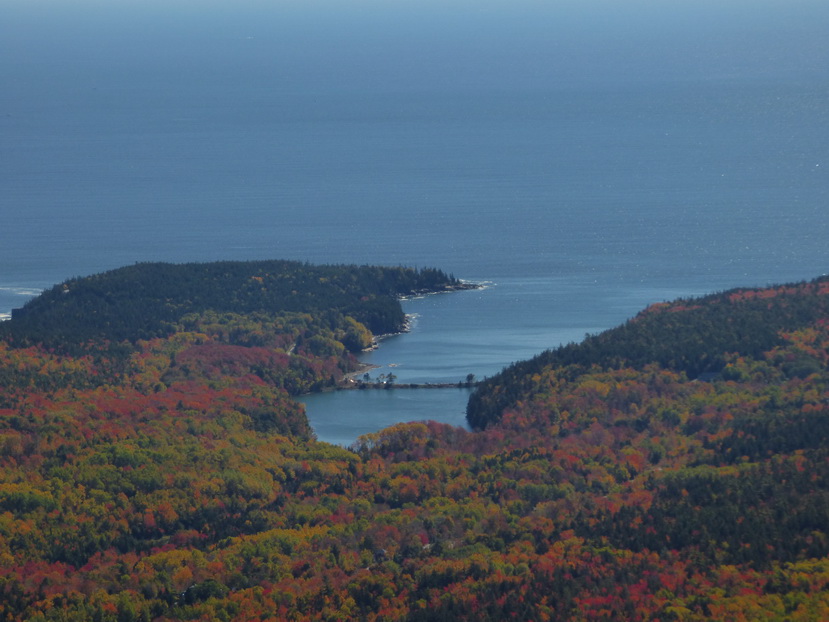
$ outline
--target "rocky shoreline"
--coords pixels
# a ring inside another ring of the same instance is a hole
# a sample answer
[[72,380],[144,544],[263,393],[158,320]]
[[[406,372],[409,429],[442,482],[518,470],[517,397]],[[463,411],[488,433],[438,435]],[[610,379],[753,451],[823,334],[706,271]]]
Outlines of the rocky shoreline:
[[[347,373],[335,385],[324,388],[321,392],[327,392],[345,390],[358,390],[379,389],[383,390],[402,389],[436,389],[459,388],[474,388],[478,383],[472,375],[456,383],[404,383],[386,382],[382,380],[363,380],[364,376],[373,369],[379,369],[377,365],[361,363],[357,370]],[[486,284],[469,282],[460,282],[453,285],[448,285],[438,290],[433,289],[418,291],[400,298],[404,300],[423,296],[486,288]],[[386,338],[410,332],[411,328],[411,317],[407,314],[403,328],[400,331],[373,336],[372,345],[362,351],[369,352],[378,348],[382,340]]]

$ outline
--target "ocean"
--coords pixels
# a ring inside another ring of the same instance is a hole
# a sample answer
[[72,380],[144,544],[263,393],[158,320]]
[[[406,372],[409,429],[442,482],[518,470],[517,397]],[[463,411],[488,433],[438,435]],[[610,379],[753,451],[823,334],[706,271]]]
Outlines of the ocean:
[[[5,0],[0,34],[0,318],[54,282],[137,262],[283,258],[328,263],[436,266],[486,288],[404,301],[414,320],[411,332],[386,339],[364,360],[404,382],[448,382],[491,375],[509,363],[618,324],[652,302],[728,289],[812,278],[829,272],[829,37],[829,4],[804,0],[746,2],[570,1],[320,2],[78,2]],[[436,419],[462,426],[466,390],[328,393],[304,399],[319,439],[347,445],[360,435],[401,420]]]

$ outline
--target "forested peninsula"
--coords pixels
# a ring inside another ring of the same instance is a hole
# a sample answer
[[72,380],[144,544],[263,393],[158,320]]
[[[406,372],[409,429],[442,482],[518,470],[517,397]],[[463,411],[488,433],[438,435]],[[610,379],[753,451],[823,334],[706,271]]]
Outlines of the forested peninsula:
[[403,328],[400,296],[468,287],[440,270],[271,262],[141,264],[57,284],[0,325],[0,620],[219,620],[824,620],[829,612],[829,279],[654,304],[624,325],[513,365],[477,387],[467,412],[474,432],[431,422],[403,424],[362,437],[348,450],[316,441],[294,394],[328,387],[358,367],[354,355],[379,334]]

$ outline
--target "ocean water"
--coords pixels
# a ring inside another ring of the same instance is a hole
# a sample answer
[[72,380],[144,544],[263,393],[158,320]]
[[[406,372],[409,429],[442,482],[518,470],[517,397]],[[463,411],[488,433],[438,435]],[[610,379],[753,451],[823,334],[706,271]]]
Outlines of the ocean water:
[[[487,288],[405,301],[405,309],[415,317],[411,333],[386,339],[365,361],[411,382],[448,382],[493,374],[508,363],[613,326],[650,302],[732,288],[811,278],[829,271],[829,37],[829,4],[815,1],[583,1],[315,2],[127,1],[119,3],[5,0],[0,33],[0,318],[40,290],[64,279],[142,261],[290,258],[315,262],[437,266]],[[463,391],[334,393],[306,399],[309,415],[320,439],[347,444],[359,434],[407,418],[463,422]]]

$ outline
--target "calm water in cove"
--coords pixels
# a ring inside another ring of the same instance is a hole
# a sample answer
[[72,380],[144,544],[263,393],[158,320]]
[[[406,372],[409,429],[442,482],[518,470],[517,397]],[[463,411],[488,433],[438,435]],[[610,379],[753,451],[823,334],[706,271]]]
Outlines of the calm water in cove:
[[[829,6],[822,2],[654,2],[562,2],[334,3],[163,3],[31,2],[9,1],[0,31],[0,315],[57,281],[140,261],[286,258],[321,262],[437,266],[469,280],[489,283],[485,289],[409,300],[404,307],[415,318],[411,333],[388,338],[364,360],[408,382],[444,382],[491,375],[510,362],[620,323],[650,302],[730,288],[812,278],[829,267],[829,41],[825,36]],[[395,421],[431,418],[462,424],[465,390],[335,392],[306,399],[309,415],[320,439],[343,443]]]

